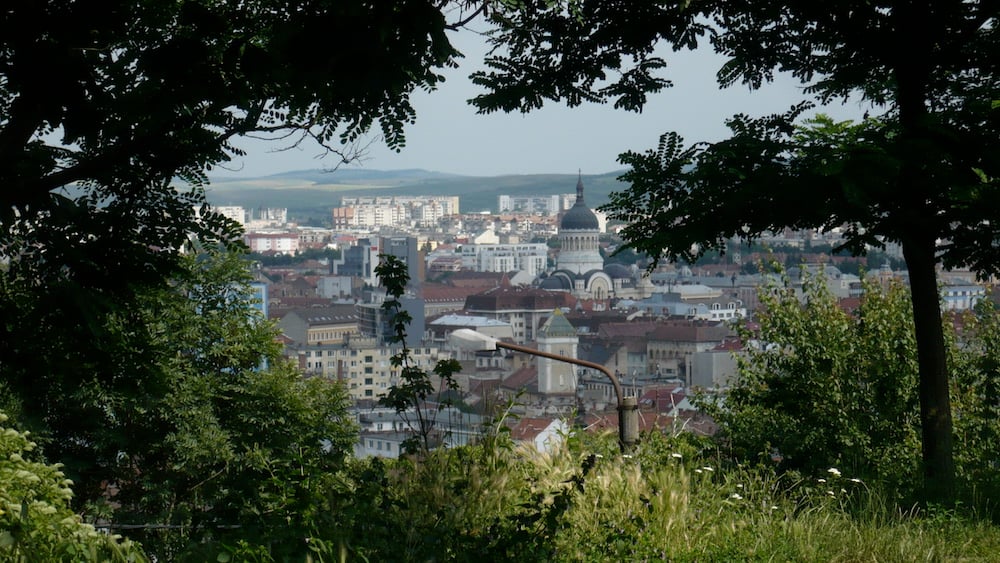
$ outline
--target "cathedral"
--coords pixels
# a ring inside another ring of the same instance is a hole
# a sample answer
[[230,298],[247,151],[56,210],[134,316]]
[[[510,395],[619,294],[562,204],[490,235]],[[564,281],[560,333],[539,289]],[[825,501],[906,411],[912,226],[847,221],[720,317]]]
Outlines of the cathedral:
[[598,218],[585,203],[583,181],[580,175],[576,188],[576,200],[573,206],[565,213],[560,222],[558,236],[561,246],[555,271],[551,272],[541,283],[540,287],[544,289],[566,291],[578,298],[606,304],[613,297],[623,297],[622,293],[633,294],[636,286],[636,274],[620,264],[612,264],[605,267],[599,244],[600,228]]

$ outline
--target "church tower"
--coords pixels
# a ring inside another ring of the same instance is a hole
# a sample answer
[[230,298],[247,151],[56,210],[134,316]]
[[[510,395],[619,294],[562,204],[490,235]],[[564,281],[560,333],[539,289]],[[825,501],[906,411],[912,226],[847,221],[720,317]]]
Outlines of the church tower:
[[603,261],[599,249],[599,222],[596,216],[586,205],[583,192],[584,188],[581,174],[576,187],[576,200],[571,209],[567,211],[560,222],[559,235],[561,246],[558,258],[557,268],[579,275],[595,270],[603,270]]
[[[540,351],[576,358],[579,339],[574,328],[565,317],[560,309],[556,309],[539,330],[537,337],[537,346]],[[542,394],[575,394],[577,386],[576,370],[573,364],[541,357],[537,357],[538,373],[538,391]]]

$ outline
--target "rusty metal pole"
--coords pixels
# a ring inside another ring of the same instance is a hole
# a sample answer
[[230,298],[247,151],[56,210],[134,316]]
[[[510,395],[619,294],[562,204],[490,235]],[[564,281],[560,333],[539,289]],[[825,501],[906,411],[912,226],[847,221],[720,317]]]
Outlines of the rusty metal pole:
[[638,405],[637,398],[633,396],[631,397],[623,397],[618,409],[619,414],[620,446],[623,454],[630,452],[637,442],[639,433]]
[[496,341],[495,347],[524,353],[530,355],[547,358],[597,370],[604,374],[611,381],[616,395],[619,427],[619,443],[622,453],[629,453],[638,440],[639,431],[638,418],[638,405],[636,397],[625,397],[620,381],[611,371],[599,364],[566,356],[558,355],[519,345]]

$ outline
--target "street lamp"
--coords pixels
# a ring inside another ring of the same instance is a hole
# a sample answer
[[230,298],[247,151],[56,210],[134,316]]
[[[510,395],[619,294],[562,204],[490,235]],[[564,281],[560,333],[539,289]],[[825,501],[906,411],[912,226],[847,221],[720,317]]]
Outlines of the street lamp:
[[638,407],[636,397],[624,397],[622,386],[617,377],[605,367],[596,363],[567,356],[558,355],[524,346],[503,342],[470,329],[457,329],[450,334],[449,339],[452,346],[468,350],[485,351],[491,351],[501,348],[572,364],[597,370],[604,374],[611,382],[616,394],[619,423],[619,444],[623,453],[629,451],[637,441],[638,435]]

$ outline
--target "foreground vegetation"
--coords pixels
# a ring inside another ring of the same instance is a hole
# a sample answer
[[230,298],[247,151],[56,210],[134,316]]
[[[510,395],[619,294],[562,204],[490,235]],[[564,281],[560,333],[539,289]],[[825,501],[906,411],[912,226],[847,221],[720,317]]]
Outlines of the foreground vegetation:
[[[710,441],[689,436],[647,435],[630,457],[619,455],[614,435],[571,436],[560,449],[548,455],[513,445],[503,432],[479,446],[437,451],[425,456],[393,460],[351,460],[327,491],[327,505],[308,519],[310,526],[281,532],[282,537],[299,534],[298,548],[277,553],[266,547],[268,531],[197,552],[197,560],[240,561],[463,561],[474,560],[566,561],[653,560],[690,561],[951,561],[988,561],[1000,551],[1000,529],[969,514],[945,510],[898,510],[876,487],[831,467],[815,476],[794,479],[776,474],[774,467],[721,465]],[[3,479],[0,512],[6,530],[0,536],[0,560],[28,561],[43,552],[53,561],[145,560],[136,546],[97,533],[68,510],[68,495],[52,485],[31,488],[25,482],[46,483],[58,478],[54,468],[28,467],[17,457],[6,455],[0,462],[0,474],[20,471],[20,480]]]
[[353,463],[351,470],[356,488],[348,506],[340,507],[348,526],[322,538],[321,559],[437,561],[493,560],[554,561],[655,560],[694,561],[764,560],[843,561],[987,560],[1000,551],[1000,529],[952,511],[900,511],[885,501],[879,489],[830,467],[819,475],[795,480],[778,476],[773,467],[721,466],[710,442],[686,436],[674,436],[648,435],[631,457],[617,455],[614,435],[573,437],[557,452],[548,455],[509,446],[503,437],[484,446],[436,452],[423,458],[394,461],[368,460]]

